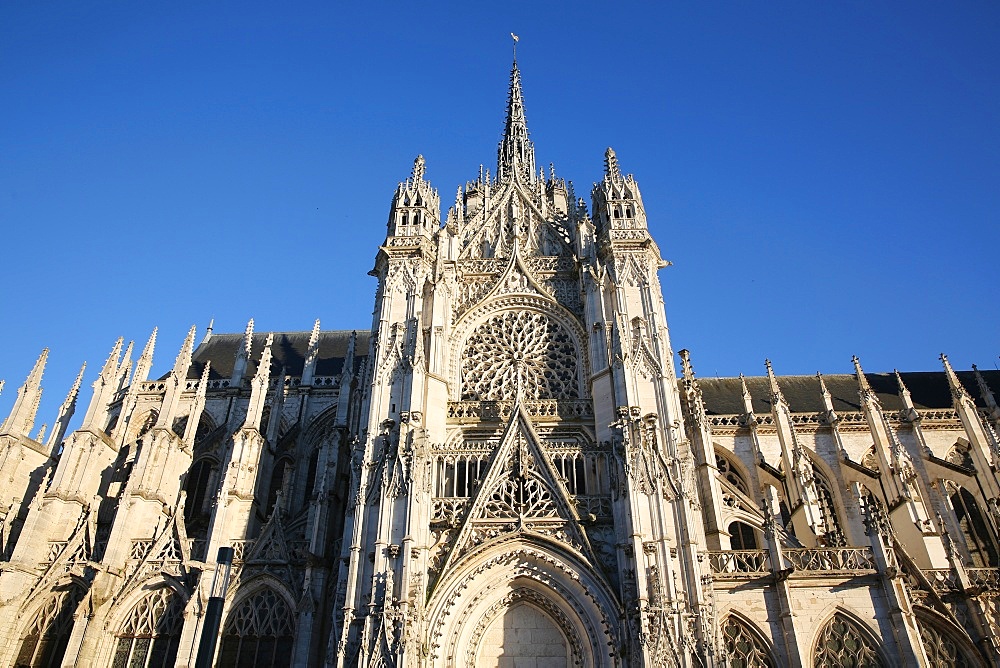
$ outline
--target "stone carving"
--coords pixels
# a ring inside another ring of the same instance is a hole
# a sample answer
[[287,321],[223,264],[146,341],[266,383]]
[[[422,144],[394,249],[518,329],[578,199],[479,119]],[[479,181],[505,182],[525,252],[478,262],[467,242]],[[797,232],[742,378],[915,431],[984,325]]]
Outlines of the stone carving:
[[518,386],[522,387],[527,399],[575,399],[579,396],[577,378],[577,352],[572,337],[560,324],[542,313],[530,311],[505,311],[495,315],[474,329],[466,343],[461,362],[463,400],[512,400]]

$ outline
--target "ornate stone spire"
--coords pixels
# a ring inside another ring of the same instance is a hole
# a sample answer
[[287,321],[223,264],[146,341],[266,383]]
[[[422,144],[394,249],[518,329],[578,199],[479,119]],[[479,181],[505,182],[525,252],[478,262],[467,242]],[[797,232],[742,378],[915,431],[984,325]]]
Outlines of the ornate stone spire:
[[81,428],[103,430],[106,426],[105,422],[107,418],[107,409],[117,391],[116,380],[123,343],[123,338],[119,337],[110,353],[100,374],[93,384],[94,391]]
[[132,379],[132,385],[146,381],[151,368],[158,330],[155,326],[136,364],[135,372]]
[[0,433],[20,434],[27,436],[33,427],[42,392],[41,383],[48,355],[50,349],[44,348],[24,383],[18,390],[18,394],[10,415],[0,427]]
[[61,406],[52,431],[46,444],[50,451],[54,453],[55,449],[59,446],[65,434],[70,420],[74,414],[78,395],[86,367],[86,362],[84,362],[80,369],[75,381]]
[[605,178],[610,181],[617,182],[621,182],[623,178],[615,152],[611,147],[607,147],[605,155]]
[[919,420],[920,416],[915,407],[912,400],[911,394],[898,371],[894,369],[894,373],[897,380],[899,395],[903,403],[906,419],[911,422]]
[[832,396],[827,387],[824,379],[821,373],[817,371],[816,375],[820,385],[823,402],[826,413],[825,418],[829,424],[834,425],[839,422],[839,417],[835,411],[832,401]]
[[497,178],[500,183],[512,180],[519,180],[525,183],[532,183],[536,177],[534,148],[528,136],[521,86],[520,73],[515,59],[512,65],[504,134],[498,149]]
[[181,393],[186,389],[185,385],[188,372],[191,365],[196,331],[196,326],[192,325],[178,353],[168,381],[157,421],[155,426],[161,428],[170,428],[177,416]]
[[945,369],[945,371],[953,397],[957,400],[966,399],[972,403],[972,400],[964,386],[960,382],[946,355],[942,353],[940,357]]
[[247,324],[243,340],[237,352],[230,384],[233,387],[240,387],[247,365],[248,360],[252,352],[252,341],[254,329],[254,321],[252,317]]
[[859,395],[864,400],[869,400],[873,402],[881,408],[881,404],[875,393],[869,384],[861,366],[859,358],[856,355],[852,357],[852,362],[855,368],[857,378],[859,386]]
[[771,393],[772,393],[772,400],[775,405],[782,404],[787,406],[787,402],[784,397],[779,386],[771,364],[770,360],[766,358],[765,364],[769,381]]
[[272,355],[273,334],[269,333],[254,377],[251,383],[251,397],[249,401],[247,415],[242,429],[254,429],[259,431],[270,377],[270,370]]
[[745,376],[741,373],[739,377],[741,385],[741,390],[744,407],[744,415],[747,425],[756,425],[756,419],[752,403],[752,396],[747,386]]
[[304,362],[303,371],[300,383],[304,386],[312,385],[315,372],[315,368],[318,358],[319,348],[320,320],[316,319],[313,326],[308,343],[307,350]]
[[197,430],[205,404],[211,366],[211,360],[205,362],[205,364],[197,389],[194,403],[189,414],[183,437],[185,444],[191,448],[194,444]]
[[989,410],[990,416],[995,420],[1000,419],[1000,407],[997,403],[995,397],[978,368],[974,363],[972,367],[976,381],[980,391],[980,395]]

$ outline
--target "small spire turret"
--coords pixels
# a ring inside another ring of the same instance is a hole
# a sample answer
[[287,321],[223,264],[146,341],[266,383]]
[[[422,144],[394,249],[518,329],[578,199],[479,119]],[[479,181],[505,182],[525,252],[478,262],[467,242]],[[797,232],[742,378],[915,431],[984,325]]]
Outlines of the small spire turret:
[[778,384],[777,379],[769,359],[765,359],[765,365],[767,372],[771,392],[772,396],[772,400],[775,405],[780,404],[787,406],[787,402],[784,397],[782,392]]
[[899,395],[904,406],[904,411],[906,419],[911,422],[919,421],[920,416],[913,403],[911,394],[898,371],[894,369],[894,374],[897,380]]
[[623,179],[615,151],[611,147],[607,147],[605,154],[605,179],[619,184]]
[[55,422],[52,431],[46,444],[47,447],[54,455],[56,450],[60,445],[64,437],[71,419],[75,411],[78,396],[87,364],[84,362],[81,367],[78,374],[65,399],[60,408]]
[[1000,407],[997,403],[995,397],[978,368],[974,363],[972,368],[980,393],[981,398],[989,410],[990,417],[995,421],[1000,420]]
[[392,200],[387,228],[387,237],[406,236],[418,236],[431,237],[440,225],[440,201],[439,194],[425,178],[426,164],[423,155],[418,155],[415,159],[410,178],[399,184]]
[[8,417],[0,427],[0,433],[18,434],[28,436],[33,426],[42,394],[41,383],[49,352],[49,348],[44,348],[27,377],[24,384],[18,389],[18,394],[11,412]]
[[104,365],[100,374],[93,384],[94,391],[86,414],[84,418],[82,428],[87,429],[94,429],[103,431],[107,417],[107,409],[117,391],[117,384],[116,380],[123,343],[123,337],[119,337],[116,342]]
[[243,340],[237,352],[232,375],[230,382],[231,387],[238,388],[241,386],[244,375],[246,371],[248,361],[252,353],[252,341],[254,329],[254,320],[252,317],[247,324]]
[[136,364],[135,371],[132,380],[132,385],[146,381],[150,370],[152,366],[153,357],[157,336],[158,328],[155,326]]
[[258,365],[257,371],[251,383],[251,396],[248,404],[247,415],[243,425],[243,429],[254,429],[259,431],[269,382],[272,357],[273,334],[269,333]]
[[973,402],[967,391],[958,378],[948,359],[947,355],[943,353],[939,355],[944,367],[946,376],[953,396],[957,400],[967,400]]
[[155,426],[161,428],[170,428],[175,420],[181,394],[184,390],[188,371],[191,365],[196,331],[196,326],[192,325],[185,339],[177,356],[169,378],[157,421]]
[[308,386],[312,384],[314,379],[315,369],[318,358],[319,348],[320,320],[316,319],[309,338],[303,369],[302,377],[300,383],[304,386]]
[[859,387],[859,395],[864,400],[871,400],[881,408],[881,404],[875,393],[868,382],[861,366],[859,358],[855,355],[852,359]]
[[193,447],[198,427],[205,404],[211,366],[210,360],[205,363],[197,389],[194,404],[189,414],[183,437],[185,444],[189,447]]
[[745,376],[740,372],[739,377],[741,385],[741,391],[744,408],[744,414],[748,425],[749,424],[755,421],[755,414],[752,403],[752,396],[747,386]]

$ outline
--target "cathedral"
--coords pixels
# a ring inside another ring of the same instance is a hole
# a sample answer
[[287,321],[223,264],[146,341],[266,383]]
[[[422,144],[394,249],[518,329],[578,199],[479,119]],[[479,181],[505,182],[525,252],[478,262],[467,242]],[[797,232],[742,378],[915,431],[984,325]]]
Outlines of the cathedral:
[[[866,373],[856,357],[853,375],[782,376],[766,362],[759,377],[699,379],[695,355],[672,348],[657,271],[667,265],[650,235],[638,183],[607,148],[602,176],[586,202],[554,169],[538,169],[526,122],[519,69],[514,62],[495,173],[480,169],[444,211],[420,155],[392,198],[385,237],[370,272],[378,281],[371,329],[259,332],[251,320],[243,333],[189,332],[168,375],[150,379],[156,330],[141,349],[118,339],[92,388],[81,396],[82,370],[46,434],[35,427],[47,350],[41,354],[0,427],[0,666],[98,668],[292,666],[415,668],[1000,666],[1000,405],[1000,371],[955,371],[942,354],[940,372]],[[87,407],[70,432],[78,400]]]

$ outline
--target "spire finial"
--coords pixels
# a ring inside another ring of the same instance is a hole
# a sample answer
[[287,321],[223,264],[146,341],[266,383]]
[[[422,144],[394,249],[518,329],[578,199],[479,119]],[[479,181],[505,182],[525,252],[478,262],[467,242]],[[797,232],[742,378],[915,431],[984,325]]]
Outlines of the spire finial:
[[605,175],[608,180],[615,181],[620,181],[622,177],[619,164],[614,149],[608,146],[605,153]]
[[510,34],[513,41],[513,59],[516,64],[516,50],[517,44],[519,40],[519,36],[512,32]]
[[993,415],[1000,415],[1000,407],[997,403],[995,397],[978,368],[974,363],[972,369],[980,391],[980,395],[984,402],[990,410]]
[[852,362],[855,368],[860,390],[863,395],[869,395],[874,396],[871,386],[869,384],[861,366],[859,358],[856,355],[852,357]]
[[690,353],[687,349],[683,349],[678,352],[682,363],[682,374],[685,380],[694,380],[694,373],[692,364],[690,358]]
[[418,154],[414,161],[414,163],[411,178],[414,183],[417,183],[424,180],[426,162],[422,154]]
[[770,361],[769,359],[765,359],[765,363],[771,391],[774,403],[787,403],[778,384],[777,379]]
[[968,393],[959,380],[946,355],[941,353],[940,358],[944,366],[947,379],[953,396],[956,400],[960,400],[964,398],[971,400]]

